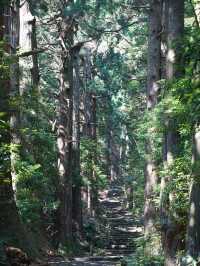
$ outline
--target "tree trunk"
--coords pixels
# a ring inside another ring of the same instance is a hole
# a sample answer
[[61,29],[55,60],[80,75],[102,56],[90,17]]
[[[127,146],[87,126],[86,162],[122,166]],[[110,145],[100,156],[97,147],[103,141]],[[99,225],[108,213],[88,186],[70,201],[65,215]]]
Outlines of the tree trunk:
[[[157,97],[159,89],[158,81],[161,79],[161,34],[160,36],[161,28],[161,1],[153,0],[151,2],[149,18],[149,32],[148,55],[148,62],[147,85],[147,109],[151,112],[157,104]],[[154,144],[152,139],[150,139],[152,128],[149,128],[149,138],[146,144],[146,158],[147,156],[145,174],[146,179],[145,188],[145,196],[144,217],[144,221],[145,237],[152,242],[151,238],[156,232],[155,224],[157,215],[154,202],[153,202],[155,191],[155,187],[157,186],[158,178],[156,170],[156,165],[153,154],[153,150]],[[155,248],[155,243],[151,243],[154,247],[154,248],[148,244],[148,247],[146,247],[146,251],[148,255],[152,255],[153,250],[154,250],[156,254],[159,250]]]
[[96,116],[96,99],[95,95],[91,89],[90,84],[92,80],[92,69],[91,52],[91,48],[89,45],[84,47],[85,51],[84,62],[84,88],[85,86],[83,99],[84,105],[84,115],[85,121],[84,134],[87,139],[91,141],[92,149],[90,149],[90,168],[88,174],[89,180],[87,190],[87,202],[88,214],[94,217],[97,209],[98,201],[98,194],[96,180],[96,174],[95,167],[97,159],[96,156],[97,148],[96,123],[97,125]]
[[200,220],[200,185],[198,181],[199,171],[199,167],[198,167],[200,160],[200,128],[198,127],[194,130],[196,130],[194,137],[193,144],[193,179],[191,183],[190,196],[189,221],[187,231],[187,252],[193,259],[197,259],[199,255],[200,251],[200,226],[199,228]]
[[[31,70],[32,80],[33,90],[36,92],[34,93],[38,93],[39,85],[39,78],[40,80],[39,71],[38,55],[37,53],[33,53],[32,58],[32,64],[33,66]],[[36,20],[34,17],[29,23],[31,26],[31,49],[32,51],[37,50],[37,34],[36,30],[37,28],[36,24]]]
[[[71,22],[71,18],[67,18],[63,17],[63,19],[60,25],[59,33],[61,42],[62,54],[61,58],[60,81],[60,90],[58,108],[57,136],[58,156],[59,187],[60,211],[60,223],[59,227],[60,237],[60,243],[65,244],[70,242],[72,238],[72,171],[71,173],[72,167],[72,111],[73,81],[73,65],[72,60],[71,53],[68,53],[73,45],[73,23]],[[71,25],[70,29],[68,29],[67,25]],[[67,46],[68,52],[66,49]]]
[[96,107],[97,103],[96,102],[96,98],[95,94],[92,94],[91,97],[92,112],[91,129],[91,136],[93,143],[93,147],[94,149],[92,153],[92,174],[91,178],[92,180],[91,185],[92,191],[91,206],[93,214],[93,217],[98,211],[98,185],[97,181],[96,170],[95,168],[97,164],[97,130],[96,128],[97,124]]
[[80,233],[82,232],[82,226],[83,228],[82,221],[82,201],[81,196],[82,186],[82,182],[80,174],[80,114],[79,110],[80,106],[80,65],[79,54],[80,53],[76,52],[72,55],[73,59],[73,66],[74,64],[73,71],[74,72],[73,79],[73,100],[72,98],[73,106],[73,123],[72,146],[72,170],[73,188],[72,192],[73,196],[73,201],[72,203],[73,207],[72,212],[74,224],[74,228],[75,232]]
[[111,101],[111,96],[109,95],[107,95],[107,102],[106,121],[106,148],[107,168],[107,175],[109,180],[114,181],[112,180],[117,180],[120,176],[120,166],[119,162],[121,162],[120,159],[120,148],[117,144],[115,134],[116,136],[116,131],[114,123],[113,114],[113,109]]
[[112,167],[112,162],[111,155],[112,151],[111,146],[111,137],[112,139],[111,132],[111,124],[112,126],[111,116],[110,111],[111,113],[111,109],[110,104],[111,106],[111,100],[109,94],[107,97],[107,105],[106,122],[106,162],[107,176],[108,180],[112,180],[113,179],[111,171]]
[[[11,165],[10,151],[7,147],[11,145],[11,141],[15,141],[19,137],[15,136],[16,114],[13,110],[13,106],[10,106],[10,95],[18,90],[18,68],[13,63],[10,73],[5,73],[3,69],[0,69],[1,75],[0,84],[1,88],[0,97],[0,111],[3,115],[1,118],[3,127],[1,128],[0,141],[1,150],[0,163],[1,167],[0,182],[0,205],[1,203],[0,228],[1,241],[0,250],[0,256],[2,256],[3,250],[3,242],[9,245],[19,246],[29,252],[31,244],[27,242],[27,237],[21,222],[19,214],[17,209],[12,186]],[[13,43],[15,45],[17,41],[18,24],[16,24],[15,18],[18,21],[17,17],[13,17],[14,6],[5,5],[0,10],[0,39],[1,41],[5,40],[4,51],[11,54],[15,52],[16,46],[12,47]],[[11,129],[9,126],[10,120],[11,118]],[[16,32],[10,30],[15,28]],[[11,35],[15,32],[16,36]],[[17,16],[18,12],[14,14]],[[3,60],[2,56],[1,60]]]
[[[182,76],[184,72],[183,71],[184,66],[182,60],[182,40],[184,29],[184,1],[180,0],[175,1],[169,0],[168,3],[169,12],[168,27],[168,32],[167,45],[168,43],[167,51],[166,74],[168,80],[176,79]],[[176,253],[178,246],[178,235],[180,234],[180,230],[179,225],[171,222],[171,219],[168,214],[167,221],[167,228],[165,234],[165,248],[164,246],[166,259],[164,265],[171,266],[176,264]],[[176,122],[169,118],[166,122],[167,133],[166,134],[166,159],[167,167],[173,164],[174,161],[180,153],[179,146],[180,138],[176,128],[177,128]],[[171,178],[170,176],[166,178],[169,183]],[[169,205],[171,200],[170,201],[171,196],[169,194]]]
[[169,0],[169,11],[168,16],[169,14],[168,27],[168,42],[167,63],[167,77],[169,80],[178,78],[182,76],[184,72],[184,65],[182,61],[183,58],[182,53],[182,39],[184,31],[184,1],[182,0],[172,1],[174,0]]
[[[20,98],[19,69],[19,61],[20,60],[16,59],[15,60],[10,66],[10,87],[11,109],[10,123],[11,133],[11,142],[14,148],[11,152],[11,167],[12,181],[14,193],[15,196],[16,190],[16,172],[15,168],[17,160],[19,160],[20,156],[21,145],[20,126],[20,108],[19,110],[20,102]],[[12,5],[11,14],[11,34],[10,38],[11,50],[11,54],[14,55],[16,54],[16,49],[18,48],[19,44],[19,28],[20,23],[19,10],[19,1],[14,1]]]
[[[32,36],[32,22],[34,19],[30,11],[29,5],[28,1],[26,1],[20,0],[20,6],[21,4],[20,11],[20,35],[19,39],[20,51],[25,52],[31,51],[32,47],[32,40],[31,42]],[[23,95],[28,89],[29,88],[33,85],[31,70],[33,67],[33,60],[31,60],[31,57],[20,57],[19,61],[20,67],[21,72],[23,73],[20,78],[20,94]],[[25,120],[25,117],[22,116],[22,120]]]
[[[164,1],[163,0],[162,13],[162,25],[161,46],[161,53],[162,57],[161,62],[161,77],[162,79],[166,79],[166,72],[167,52],[167,42],[168,30],[169,10],[169,4],[168,0]],[[163,248],[164,248],[165,235],[165,231],[164,229],[167,224],[167,211],[165,201],[165,191],[167,182],[167,178],[168,177],[164,176],[161,179],[160,200],[160,212],[161,232],[161,240]],[[163,135],[163,166],[165,170],[167,167],[167,135],[165,132]]]

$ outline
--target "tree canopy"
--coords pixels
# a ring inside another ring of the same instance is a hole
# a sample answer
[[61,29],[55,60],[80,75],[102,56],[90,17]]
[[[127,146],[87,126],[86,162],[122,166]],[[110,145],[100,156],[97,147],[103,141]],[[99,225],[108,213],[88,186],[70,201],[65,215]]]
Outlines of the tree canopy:
[[[120,255],[120,265],[198,265],[200,261],[200,121],[200,81],[199,77],[200,59],[200,0],[87,0],[37,0],[0,0],[0,265],[24,265],[48,263],[62,255],[66,260],[79,256],[86,257],[90,254],[95,259],[101,254],[106,261],[109,257],[105,250],[109,247],[109,255]],[[133,237],[129,230],[132,225],[136,230]],[[116,229],[125,226],[122,236]],[[111,222],[121,218],[116,225]],[[90,259],[86,265],[92,265]]]

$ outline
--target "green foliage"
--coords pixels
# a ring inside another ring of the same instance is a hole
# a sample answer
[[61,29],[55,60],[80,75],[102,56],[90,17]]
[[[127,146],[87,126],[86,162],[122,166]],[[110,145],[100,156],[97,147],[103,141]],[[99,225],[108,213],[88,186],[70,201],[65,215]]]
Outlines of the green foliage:
[[35,231],[38,226],[41,226],[41,216],[45,213],[50,213],[53,208],[55,209],[57,205],[54,199],[54,188],[49,187],[52,185],[49,179],[44,174],[44,170],[40,164],[34,164],[29,161],[23,161],[19,160],[21,161],[16,162],[15,169],[16,167],[17,177],[16,183],[17,187],[17,203],[19,207],[22,217],[25,223],[28,224],[31,229]]
[[[6,81],[9,77],[10,64],[17,60],[6,53],[5,41],[0,41],[0,85],[2,89],[0,93],[0,164],[0,176],[11,171],[10,160],[10,153],[17,155],[14,168],[16,172],[17,202],[23,221],[33,230],[43,227],[47,230],[52,227],[58,206],[58,185],[56,136],[52,130],[58,106],[59,84],[58,75],[61,63],[60,58],[63,54],[63,48],[56,44],[62,39],[59,30],[62,25],[62,18],[68,19],[73,17],[74,39],[75,43],[84,42],[94,38],[98,47],[92,47],[92,74],[94,78],[85,85],[82,78],[81,84],[85,91],[93,93],[97,100],[97,141],[90,138],[82,137],[80,143],[81,176],[76,176],[76,168],[72,177],[73,185],[79,184],[82,188],[90,187],[96,191],[104,189],[108,183],[108,176],[109,160],[113,155],[113,148],[118,155],[117,162],[123,182],[129,186],[133,186],[134,196],[134,216],[142,217],[144,202],[144,175],[145,161],[151,156],[158,169],[157,173],[160,179],[169,177],[163,196],[163,200],[169,208],[169,214],[174,221],[186,227],[189,198],[189,184],[192,177],[199,183],[199,161],[192,165],[191,161],[192,153],[192,137],[195,126],[199,124],[200,110],[200,82],[199,78],[200,30],[189,22],[186,27],[186,36],[183,42],[184,49],[183,53],[185,65],[185,78],[169,81],[161,80],[158,105],[151,111],[146,111],[146,68],[147,34],[146,11],[139,9],[134,9],[132,1],[85,0],[69,1],[37,1],[29,0],[31,11],[41,23],[38,24],[37,33],[38,43],[48,47],[45,53],[38,55],[40,70],[40,88],[33,88],[30,76],[30,58],[23,59],[26,64],[21,75],[28,78],[22,82],[23,96],[9,95]],[[163,135],[169,131],[178,132],[179,138],[180,154],[167,168],[163,163]],[[163,265],[163,254],[152,258],[145,255],[144,250],[145,244],[144,239],[139,239],[137,245],[137,251],[135,255],[130,261],[130,265]],[[21,145],[10,145],[10,139],[9,110],[19,111],[23,121],[20,129]],[[64,246],[60,246],[60,252],[71,255],[75,248],[69,242]],[[155,188],[153,201],[159,209],[160,203],[160,186]],[[186,2],[186,16],[193,16],[191,6]],[[151,155],[147,150],[147,140],[151,145]],[[145,22],[134,23],[135,19],[141,19]],[[113,147],[108,147],[111,140]],[[1,0],[2,5],[7,1]],[[80,57],[83,61],[84,54]]]
[[[184,157],[178,158],[166,169],[162,170],[160,173],[163,179],[164,178],[169,177],[170,181],[168,181],[167,185],[164,192],[163,199],[163,204],[169,208],[170,217],[177,223],[181,226],[181,224],[185,226],[187,225],[187,220],[189,204],[189,188],[191,179],[191,156],[190,158],[189,155]],[[168,197],[170,198],[170,202],[169,207],[168,204]]]
[[127,259],[127,264],[128,266],[132,266],[137,265],[135,266],[140,266],[142,265],[147,266],[151,265],[160,266],[164,265],[164,254],[159,254],[156,256],[151,256],[145,253],[145,250],[146,242],[143,237],[141,237],[137,239],[135,245],[136,243],[136,252],[131,256]]
[[55,135],[53,134],[51,126],[48,121],[53,114],[51,106],[42,95],[37,92],[27,84],[27,90],[20,99],[20,109],[22,117],[26,118],[23,122],[23,127],[20,128],[21,145],[10,147],[15,154],[15,162],[14,169],[16,173],[16,179],[15,181],[17,190],[16,191],[17,204],[24,222],[34,233],[38,231],[42,228],[46,230],[46,235],[49,237],[52,232],[54,226],[53,221],[55,213],[58,207],[58,201],[56,197],[57,188],[56,149]]
[[[105,171],[102,164],[97,158],[101,157],[101,153],[100,146],[96,143],[97,142],[87,138],[82,138],[81,141],[81,167],[82,175],[83,185],[89,185],[93,186],[94,185],[99,189],[104,189],[108,181],[107,178]],[[96,180],[92,180],[93,171],[95,176]],[[95,184],[92,183],[95,182]]]

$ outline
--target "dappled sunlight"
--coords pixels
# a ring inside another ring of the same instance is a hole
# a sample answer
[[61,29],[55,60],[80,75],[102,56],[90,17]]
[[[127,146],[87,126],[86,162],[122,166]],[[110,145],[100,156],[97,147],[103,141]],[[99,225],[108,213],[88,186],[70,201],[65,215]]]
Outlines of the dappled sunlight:
[[200,58],[200,0],[86,0],[0,0],[0,220],[0,265],[19,266],[130,266],[163,265],[167,266],[200,264]]
[[167,56],[167,58],[168,62],[173,63],[174,63],[176,58],[175,59],[176,54],[174,49],[168,49]]
[[194,219],[195,213],[195,204],[196,203],[192,202],[190,208],[190,214],[189,225],[190,227],[194,227],[195,223],[195,217]]

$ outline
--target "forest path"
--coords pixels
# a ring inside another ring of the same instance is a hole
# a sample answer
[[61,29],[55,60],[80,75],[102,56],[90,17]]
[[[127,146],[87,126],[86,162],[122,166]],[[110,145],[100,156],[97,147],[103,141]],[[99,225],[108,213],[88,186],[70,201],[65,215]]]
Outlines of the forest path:
[[90,257],[74,258],[74,260],[68,263],[64,262],[60,262],[54,265],[62,266],[66,265],[73,266],[111,266],[124,265],[120,262],[125,258],[134,253],[135,247],[134,243],[136,238],[142,235],[142,229],[134,219],[132,214],[127,207],[127,199],[124,191],[122,186],[111,185],[108,190],[101,193],[100,200],[100,204],[99,208],[101,209],[100,221],[101,227],[106,229],[102,233],[101,238],[104,248],[99,256],[95,255]]

